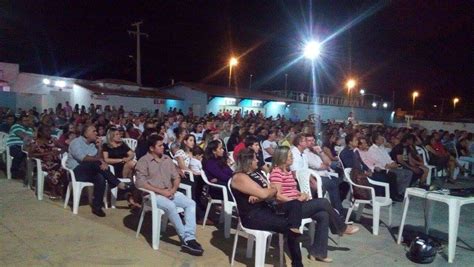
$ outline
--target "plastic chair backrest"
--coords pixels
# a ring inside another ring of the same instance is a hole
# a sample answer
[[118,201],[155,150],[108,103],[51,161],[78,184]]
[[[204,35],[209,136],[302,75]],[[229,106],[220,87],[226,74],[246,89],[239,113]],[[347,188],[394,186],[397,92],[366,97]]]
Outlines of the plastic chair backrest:
[[3,153],[6,149],[6,142],[8,138],[8,134],[6,133],[0,132],[0,153]]
[[67,167],[66,163],[68,158],[68,154],[67,152],[63,154],[61,160],[61,167],[68,172],[72,182],[76,182],[75,176],[73,170]]
[[226,137],[223,139],[225,148],[227,151],[227,144],[230,137]]
[[136,151],[135,150],[137,146],[137,140],[132,138],[124,138],[122,139],[132,151]]
[[312,197],[311,189],[310,184],[311,171],[308,169],[301,169],[296,171],[296,179],[297,179],[302,193],[305,193]]
[[338,158],[342,168],[345,169],[344,165],[340,157],[340,155],[343,149],[341,149],[338,153]]
[[[231,185],[233,178],[230,178],[227,184],[227,191],[228,189],[232,198],[232,202],[236,203],[235,204],[235,208],[238,216],[239,216],[238,206],[232,191],[231,189]],[[239,219],[240,221],[240,216]]]
[[417,154],[421,155],[424,163],[424,165],[428,165],[428,161],[426,151],[424,150],[425,149],[419,146],[416,146],[416,148]]

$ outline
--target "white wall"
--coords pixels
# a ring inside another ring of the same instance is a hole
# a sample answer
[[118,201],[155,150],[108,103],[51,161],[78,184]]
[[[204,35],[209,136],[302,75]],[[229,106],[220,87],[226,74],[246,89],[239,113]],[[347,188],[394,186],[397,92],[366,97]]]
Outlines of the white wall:
[[[464,130],[470,132],[474,132],[474,123],[449,122],[435,121],[418,120],[414,120],[410,123],[412,127],[422,127],[428,129],[429,131],[434,130],[439,130],[441,129],[446,130],[452,132],[455,130]],[[406,127],[407,123],[395,123],[392,125],[399,127]]]

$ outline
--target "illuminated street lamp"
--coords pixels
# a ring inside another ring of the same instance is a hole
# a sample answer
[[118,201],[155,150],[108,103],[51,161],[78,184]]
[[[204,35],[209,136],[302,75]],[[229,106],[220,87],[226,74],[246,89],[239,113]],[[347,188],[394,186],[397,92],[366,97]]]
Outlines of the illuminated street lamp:
[[412,94],[412,100],[413,98],[412,103],[413,116],[415,113],[415,103],[416,99],[419,95],[420,94],[416,91],[415,90]]
[[360,92],[361,95],[364,95],[365,93],[365,89],[361,89]]
[[[352,89],[356,86],[356,81],[354,79],[350,79],[346,82],[346,86],[348,89],[348,94],[350,97]],[[365,94],[365,91],[364,92]]]
[[306,44],[306,45],[303,52],[303,56],[308,59],[313,60],[319,57],[319,56],[321,52],[321,44],[315,41],[311,41]]
[[44,83],[42,84],[49,85],[51,84],[51,81],[49,79],[45,78],[45,80],[44,78],[42,82]]
[[232,71],[233,67],[237,65],[238,65],[238,61],[237,58],[233,57],[231,57],[229,61],[229,74],[228,85],[229,89],[231,87]]
[[460,100],[458,97],[455,97],[453,100],[453,111],[454,113],[457,104]]

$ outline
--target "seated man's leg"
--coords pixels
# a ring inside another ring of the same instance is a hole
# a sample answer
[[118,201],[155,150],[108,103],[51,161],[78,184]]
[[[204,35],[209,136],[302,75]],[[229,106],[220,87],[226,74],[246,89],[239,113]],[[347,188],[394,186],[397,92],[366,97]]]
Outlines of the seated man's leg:
[[98,167],[98,171],[107,181],[110,187],[110,188],[114,188],[120,184],[121,183],[119,179],[107,169],[107,170],[104,171]]
[[342,216],[344,211],[343,209],[339,188],[339,180],[335,178],[332,179],[328,177],[324,176],[320,177],[322,178],[323,193],[324,195],[324,191],[327,191],[332,205]]
[[[385,175],[381,172],[374,172],[372,176],[368,178],[380,182],[389,183],[387,176]],[[384,196],[385,194],[384,188],[380,186],[372,185],[371,185],[375,190],[376,197],[377,196]]]
[[[156,193],[157,203],[157,207],[163,210],[167,215],[169,219],[174,226],[176,231],[181,239],[184,240],[185,236],[185,231],[184,226],[178,213],[176,207],[177,207],[174,201],[167,198],[161,195],[157,194]],[[179,192],[178,192],[174,195],[179,194]],[[194,216],[193,219],[195,219]]]
[[182,237],[184,241],[195,240],[196,238],[195,234],[196,230],[196,205],[194,201],[186,196],[180,192],[176,192],[172,200],[176,207],[180,207],[184,209],[184,216],[185,224],[183,227],[183,233]]
[[105,192],[106,183],[104,177],[97,171],[98,165],[93,162],[82,162],[73,170],[77,181],[86,182],[90,182],[94,184],[94,191],[93,208],[98,209],[102,208],[103,199]]
[[10,146],[10,156],[14,157],[13,158],[11,167],[11,171],[13,175],[14,176],[18,176],[18,172],[20,171],[20,167],[21,163],[25,160],[26,156],[26,154],[21,150],[21,146],[19,145],[14,145]]
[[396,168],[389,171],[395,173],[397,178],[397,184],[398,194],[400,195],[404,195],[406,188],[410,185],[413,174],[413,172],[409,170],[400,168]]

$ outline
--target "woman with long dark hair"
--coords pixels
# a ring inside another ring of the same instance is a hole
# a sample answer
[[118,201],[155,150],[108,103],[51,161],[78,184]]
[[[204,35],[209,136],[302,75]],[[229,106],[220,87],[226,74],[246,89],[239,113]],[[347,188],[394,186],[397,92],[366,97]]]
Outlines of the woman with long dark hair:
[[241,222],[244,227],[251,229],[276,232],[285,234],[287,237],[287,243],[290,254],[291,262],[291,266],[299,267],[303,266],[301,252],[298,240],[300,234],[294,229],[298,229],[301,223],[302,216],[301,209],[301,202],[297,200],[292,200],[287,203],[288,208],[288,212],[284,214],[278,214],[268,203],[274,200],[279,190],[279,186],[269,183],[260,173],[256,171],[258,162],[254,152],[247,148],[240,152],[237,161],[236,173],[233,176],[229,190],[231,190],[236,202]]

